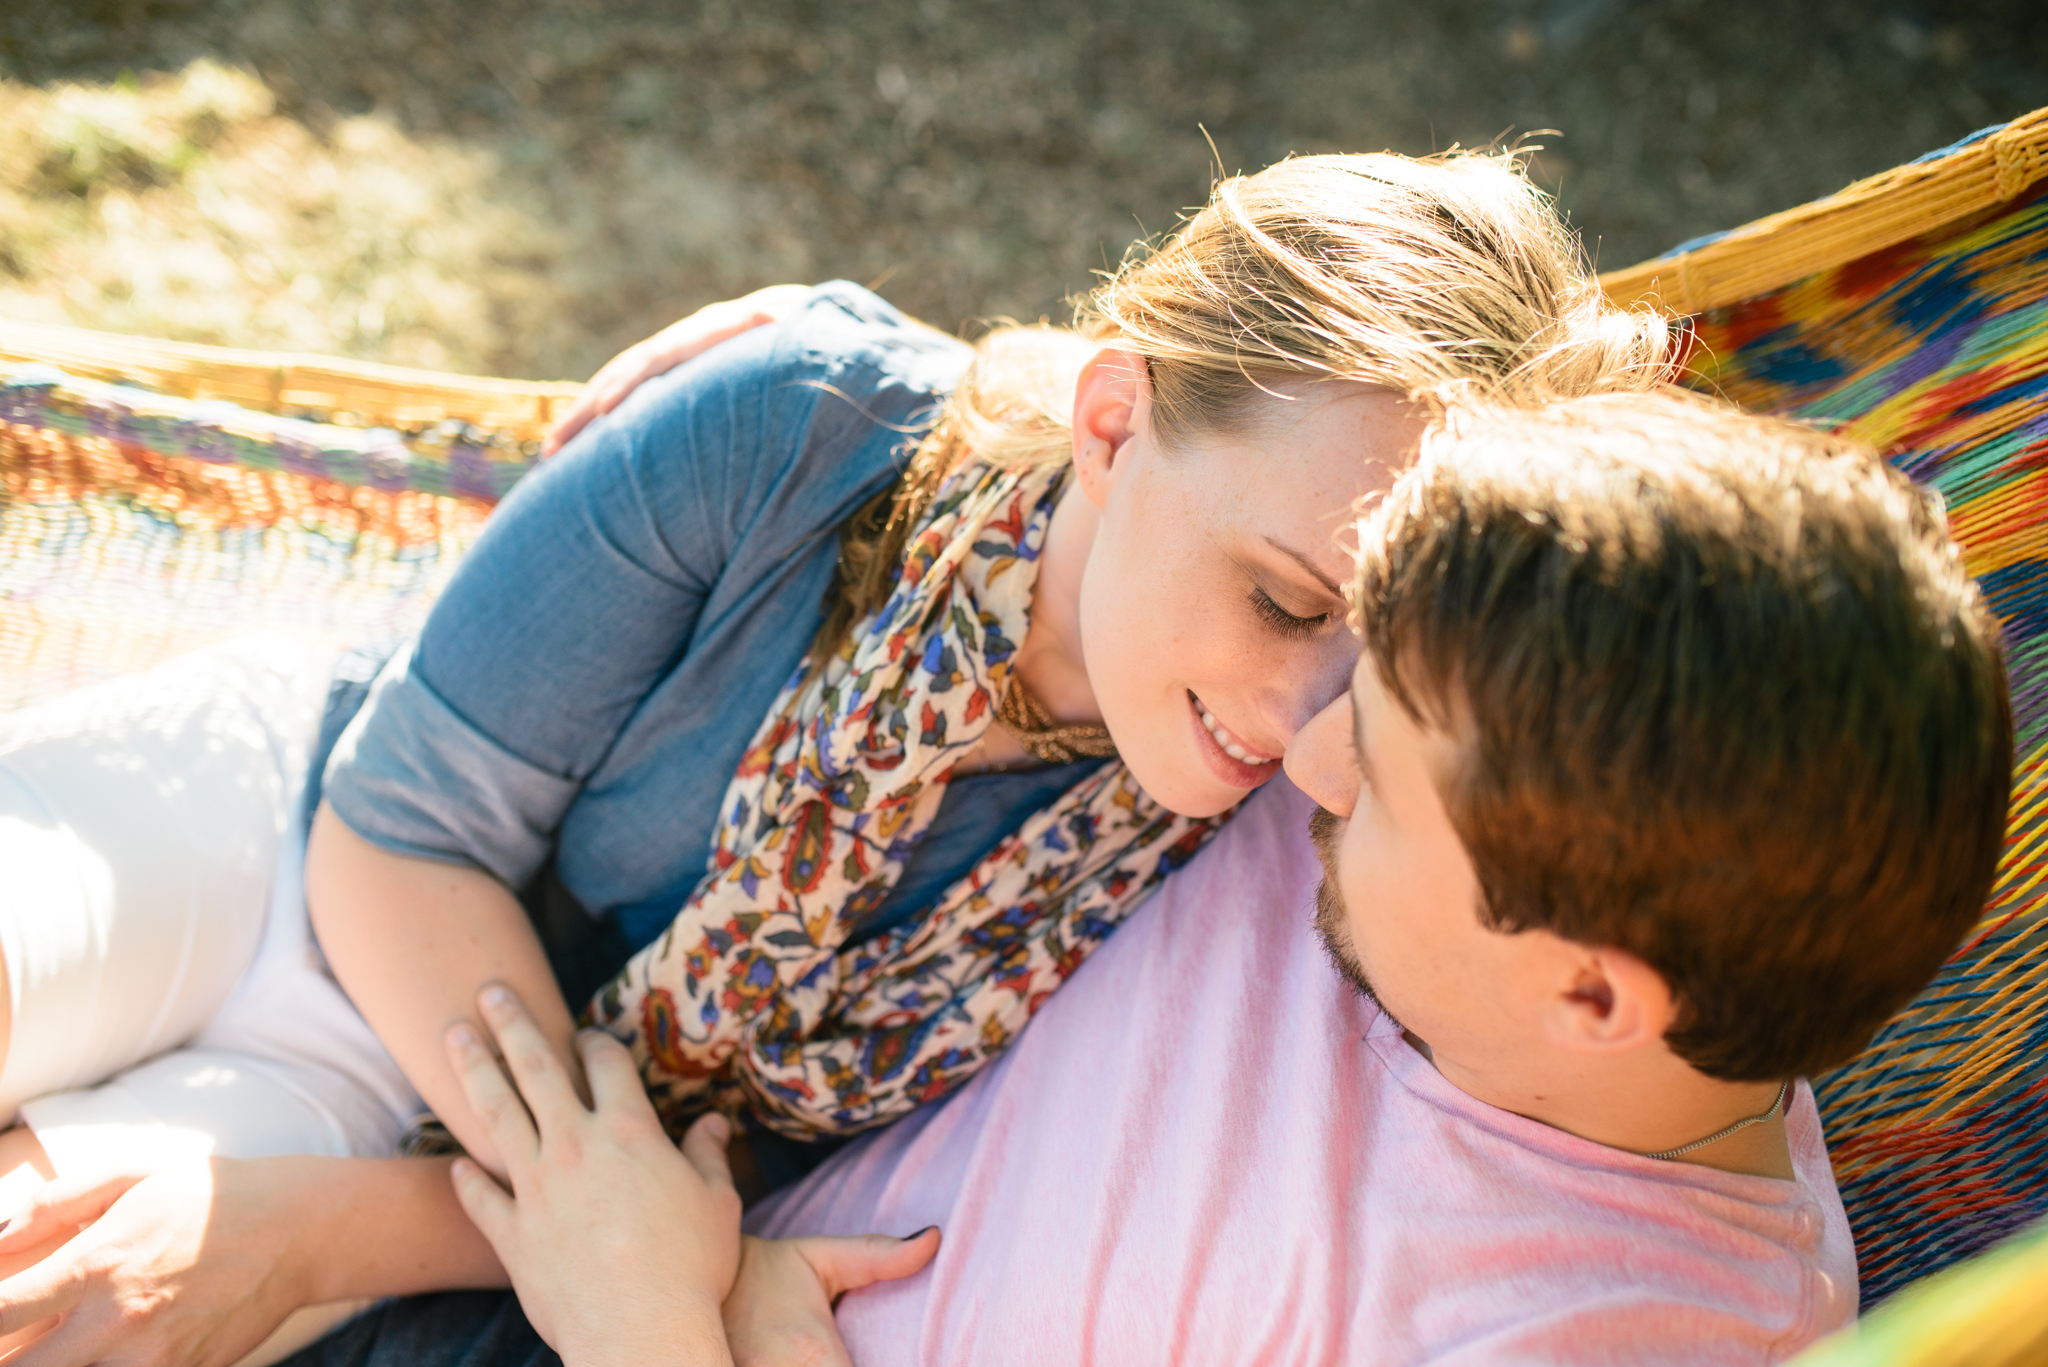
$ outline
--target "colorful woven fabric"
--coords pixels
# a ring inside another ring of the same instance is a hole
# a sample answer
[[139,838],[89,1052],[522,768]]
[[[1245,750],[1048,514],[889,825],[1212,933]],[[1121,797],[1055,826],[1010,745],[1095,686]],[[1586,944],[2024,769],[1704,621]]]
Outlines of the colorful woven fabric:
[[1855,1233],[1866,1306],[2048,1214],[2048,864],[2048,478],[2048,185],[2039,185],[2006,204],[1748,301],[1697,316],[1691,365],[1698,382],[1750,407],[1785,413],[1853,434],[1892,453],[1899,467],[1942,492],[1968,564],[2006,628],[2020,753],[2006,857],[1982,931],[1860,1059],[1816,1082],[1831,1152]]
[[31,365],[0,372],[0,422],[75,438],[95,438],[165,457],[293,474],[347,485],[466,498],[493,504],[538,461],[537,449],[451,420],[412,433],[377,427],[354,427],[260,413],[228,403],[182,399],[132,387],[75,378],[48,367]]
[[275,417],[221,403],[192,402],[25,366],[0,371],[0,709],[16,707],[71,687],[147,668],[164,659],[225,637],[257,630],[282,630],[339,646],[414,629],[494,502],[537,458],[531,446],[448,422],[403,432]]

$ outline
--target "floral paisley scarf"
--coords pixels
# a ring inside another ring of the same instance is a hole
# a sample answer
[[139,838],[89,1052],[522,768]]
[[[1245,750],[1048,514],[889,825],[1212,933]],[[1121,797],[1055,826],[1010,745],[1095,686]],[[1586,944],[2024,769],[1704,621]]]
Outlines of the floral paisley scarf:
[[724,798],[708,873],[668,929],[593,999],[590,1017],[631,1047],[655,1106],[674,1133],[705,1109],[750,1110],[774,1129],[805,1139],[876,1127],[955,1088],[1005,1047],[1055,988],[1097,948],[1165,874],[1185,862],[1225,820],[1177,817],[1146,796],[1120,761],[1109,761],[999,843],[922,918],[848,950],[841,947],[864,915],[883,902],[937,812],[953,766],[989,728],[1027,622],[1040,553],[1066,470],[1019,472],[970,463],[946,479],[912,533],[900,580],[885,605],[859,622],[822,670],[799,666],[745,752]]

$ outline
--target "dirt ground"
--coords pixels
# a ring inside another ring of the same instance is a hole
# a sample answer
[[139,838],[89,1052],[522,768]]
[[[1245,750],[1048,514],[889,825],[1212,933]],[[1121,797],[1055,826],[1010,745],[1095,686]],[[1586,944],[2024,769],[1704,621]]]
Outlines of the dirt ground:
[[2048,101],[2048,7],[2037,0],[1319,0],[1186,0],[1170,5],[1118,0],[689,0],[0,0],[0,315],[528,376],[583,377],[614,350],[705,299],[779,280],[849,276],[943,327],[980,317],[1049,315],[1139,235],[1163,229],[1205,194],[1214,166],[1251,170],[1293,151],[1434,149],[1549,129],[1537,167],[1602,265],[1625,265],[1686,238],[1804,201]]

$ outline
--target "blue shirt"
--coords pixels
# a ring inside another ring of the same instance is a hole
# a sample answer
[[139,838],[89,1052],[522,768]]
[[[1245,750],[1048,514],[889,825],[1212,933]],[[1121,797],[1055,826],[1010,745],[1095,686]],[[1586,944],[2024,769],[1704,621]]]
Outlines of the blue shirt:
[[[611,914],[630,949],[661,933],[706,873],[719,804],[742,753],[819,628],[843,521],[899,476],[915,440],[969,360],[965,345],[909,321],[871,293],[842,282],[818,287],[807,305],[779,324],[745,334],[642,388],[511,492],[459,568],[416,641],[383,668],[327,764],[323,795],[352,831],[393,852],[481,867],[517,891],[551,858],[560,883],[592,914]],[[1082,778],[1096,762],[957,778],[891,896],[862,920],[859,939],[915,917],[1022,821]]]

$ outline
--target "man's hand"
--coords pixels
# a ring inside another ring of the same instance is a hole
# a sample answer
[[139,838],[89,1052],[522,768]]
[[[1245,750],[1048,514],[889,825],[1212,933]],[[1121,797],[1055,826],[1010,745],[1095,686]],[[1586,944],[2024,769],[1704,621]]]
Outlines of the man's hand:
[[809,287],[789,284],[767,287],[740,298],[710,304],[620,353],[598,371],[546,439],[542,454],[551,456],[595,418],[610,411],[643,382],[664,373],[729,338],[787,315],[809,291]]
[[680,1152],[667,1140],[625,1047],[599,1032],[585,1031],[576,1041],[595,1104],[586,1109],[544,1036],[509,989],[493,984],[479,996],[479,1008],[504,1057],[504,1072],[473,1028],[460,1022],[446,1033],[450,1059],[477,1114],[506,1165],[511,1195],[473,1162],[457,1161],[452,1176],[460,1203],[496,1251],[535,1330],[572,1367],[605,1367],[642,1362],[729,1363],[719,1312],[738,1271],[740,1202],[724,1157],[729,1128],[723,1116],[706,1116],[690,1129]]
[[927,1265],[939,1249],[939,1232],[934,1226],[901,1240],[884,1234],[859,1237],[820,1237],[772,1241],[745,1237],[738,1278],[724,1308],[725,1334],[738,1367],[851,1367],[833,1318],[833,1308],[840,1295],[877,1282],[910,1276]]
[[[175,1163],[147,1176],[46,1184],[0,1233],[0,1260],[42,1253],[41,1260],[0,1282],[0,1332],[13,1344],[34,1339],[8,1359],[9,1367],[73,1367],[119,1359],[193,1367],[227,1367],[257,1346],[306,1298],[293,1276],[290,1160],[213,1160]],[[43,1327],[40,1337],[21,1332]]]

